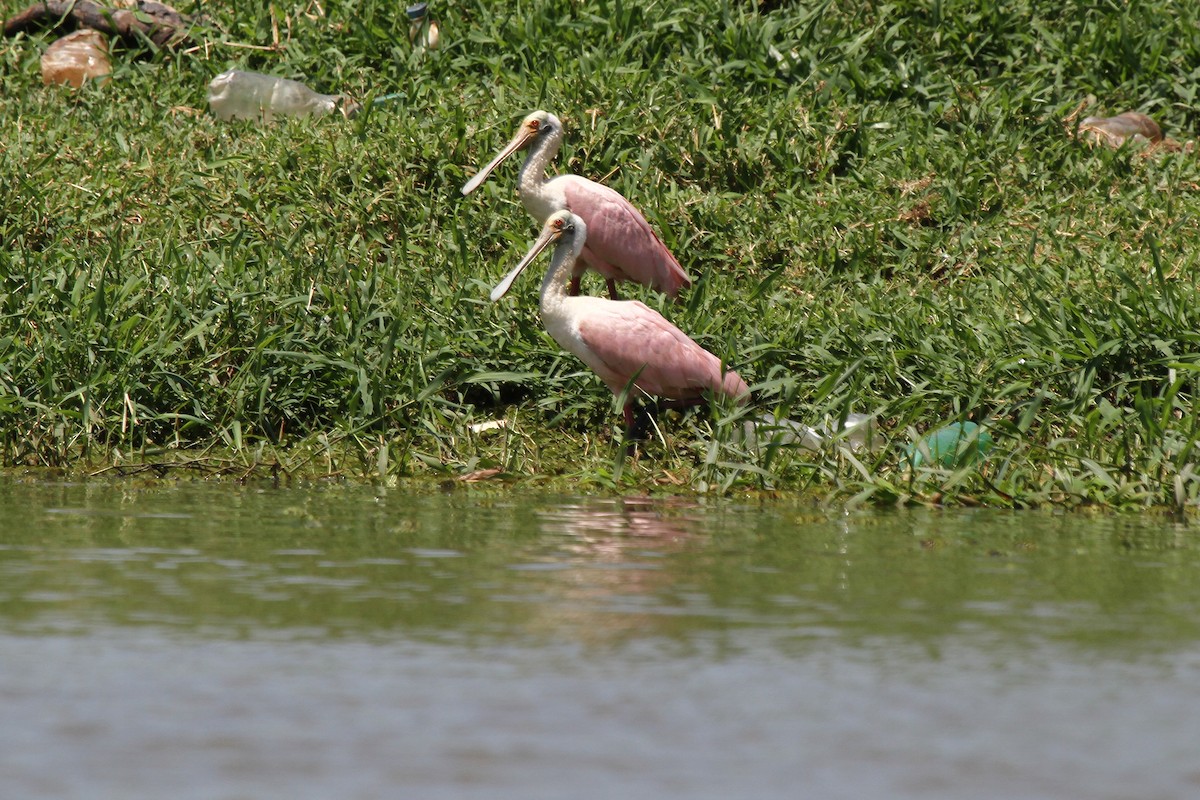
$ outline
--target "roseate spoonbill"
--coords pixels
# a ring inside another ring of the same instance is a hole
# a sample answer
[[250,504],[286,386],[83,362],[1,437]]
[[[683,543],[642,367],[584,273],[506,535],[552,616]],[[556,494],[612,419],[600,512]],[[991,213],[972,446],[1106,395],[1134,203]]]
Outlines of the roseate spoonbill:
[[[661,397],[689,406],[700,402],[705,390],[746,403],[751,393],[737,372],[724,370],[721,361],[648,306],[636,300],[617,301],[598,297],[568,295],[567,282],[587,244],[588,229],[583,219],[567,210],[551,213],[531,250],[491,292],[492,302],[501,299],[518,276],[549,244],[555,244],[550,266],[541,287],[540,312],[547,331],[565,349],[583,360],[618,397],[631,382],[637,393]],[[632,395],[623,409],[628,432],[634,420]]]
[[547,180],[545,173],[550,161],[558,151],[563,137],[563,125],[556,116],[545,111],[535,111],[524,119],[509,144],[489,163],[461,188],[463,195],[471,194],[507,157],[522,149],[528,150],[518,181],[518,195],[526,209],[541,226],[556,211],[568,210],[584,220],[590,231],[587,244],[571,278],[569,295],[578,295],[580,278],[586,266],[590,266],[606,278],[610,298],[618,299],[615,284],[617,280],[628,280],[647,285],[672,297],[691,284],[691,280],[667,247],[662,243],[639,210],[614,189],[570,173]]

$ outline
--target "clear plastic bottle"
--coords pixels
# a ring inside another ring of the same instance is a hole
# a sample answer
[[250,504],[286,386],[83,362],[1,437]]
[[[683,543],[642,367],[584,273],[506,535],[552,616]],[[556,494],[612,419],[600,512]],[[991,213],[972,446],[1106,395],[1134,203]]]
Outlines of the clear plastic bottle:
[[323,116],[339,110],[349,119],[360,110],[359,104],[342,95],[324,95],[314,91],[301,82],[253,72],[231,69],[215,77],[208,86],[208,101],[213,114],[224,121],[242,119],[268,121],[278,116],[294,116],[298,117]]
[[428,5],[424,1],[410,6],[406,8],[406,15],[410,23],[409,37],[418,52],[422,52],[426,49],[433,50],[439,47],[440,33],[438,22],[428,17]]
[[852,452],[875,451],[880,446],[873,416],[857,413],[848,413],[843,424],[839,425],[836,419],[828,418],[814,427],[786,418],[777,418],[769,414],[764,414],[743,424],[743,439],[758,447],[765,446],[773,442],[782,445],[791,445],[810,450],[820,450],[833,441],[844,443]]

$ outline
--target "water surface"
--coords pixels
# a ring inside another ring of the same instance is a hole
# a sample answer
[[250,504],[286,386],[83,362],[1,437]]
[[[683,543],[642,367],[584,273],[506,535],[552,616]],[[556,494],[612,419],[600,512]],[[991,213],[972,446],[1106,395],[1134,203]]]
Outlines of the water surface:
[[9,480],[0,484],[0,779],[5,796],[28,798],[558,798],[562,797],[1067,798],[1188,798],[1200,796],[1200,582],[1194,529],[1159,517],[1097,517],[987,511],[832,512],[790,503],[584,498],[470,489],[434,494],[339,486],[277,490],[216,485],[48,484]]

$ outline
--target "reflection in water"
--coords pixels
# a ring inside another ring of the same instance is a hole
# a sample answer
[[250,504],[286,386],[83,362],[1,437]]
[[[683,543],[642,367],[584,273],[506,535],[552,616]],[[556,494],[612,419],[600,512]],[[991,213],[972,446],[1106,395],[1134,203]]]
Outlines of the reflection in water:
[[[678,586],[678,575],[662,563],[669,556],[699,542],[704,524],[695,504],[656,502],[646,498],[620,498],[606,501],[570,502],[548,506],[536,513],[538,529],[561,544],[554,551],[543,553],[536,562],[513,564],[511,569],[538,573],[537,580],[528,581],[537,593],[536,600],[525,594],[529,607],[528,632],[544,633],[551,632],[590,644],[619,642],[633,636],[670,633],[678,624],[672,619],[687,611],[687,586]],[[713,616],[716,611],[706,606],[702,613]]]
[[561,532],[584,541],[626,541],[632,538],[645,537],[657,543],[687,539],[702,523],[703,519],[697,504],[681,501],[669,502],[642,497],[631,497],[586,503],[568,502],[547,507],[539,512],[538,516],[546,530]]

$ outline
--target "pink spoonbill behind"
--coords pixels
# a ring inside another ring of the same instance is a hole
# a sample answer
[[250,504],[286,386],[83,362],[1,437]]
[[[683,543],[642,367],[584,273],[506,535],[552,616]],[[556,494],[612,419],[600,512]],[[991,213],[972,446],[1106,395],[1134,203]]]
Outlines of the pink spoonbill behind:
[[559,150],[563,136],[563,125],[556,116],[545,111],[536,111],[524,119],[509,144],[462,188],[463,195],[471,194],[505,159],[521,149],[528,152],[518,178],[518,195],[527,210],[541,226],[555,212],[567,210],[584,220],[589,232],[587,244],[572,273],[569,294],[578,295],[580,276],[588,265],[605,277],[610,297],[617,300],[615,281],[625,280],[644,284],[673,298],[683,289],[691,285],[691,280],[670,251],[660,240],[638,209],[615,190],[580,176],[569,174],[547,179],[545,175],[549,162]]
[[[519,275],[548,245],[555,244],[550,267],[542,283],[540,305],[542,320],[548,332],[565,349],[584,361],[618,397],[632,383],[639,394],[659,396],[686,405],[700,403],[705,391],[747,402],[750,396],[749,388],[736,372],[724,370],[722,362],[655,311],[637,300],[619,301],[596,297],[568,295],[567,283],[588,240],[588,225],[578,216],[566,210],[551,213],[531,250],[491,292],[493,302],[502,298]],[[633,427],[633,391],[623,411],[628,432]]]

